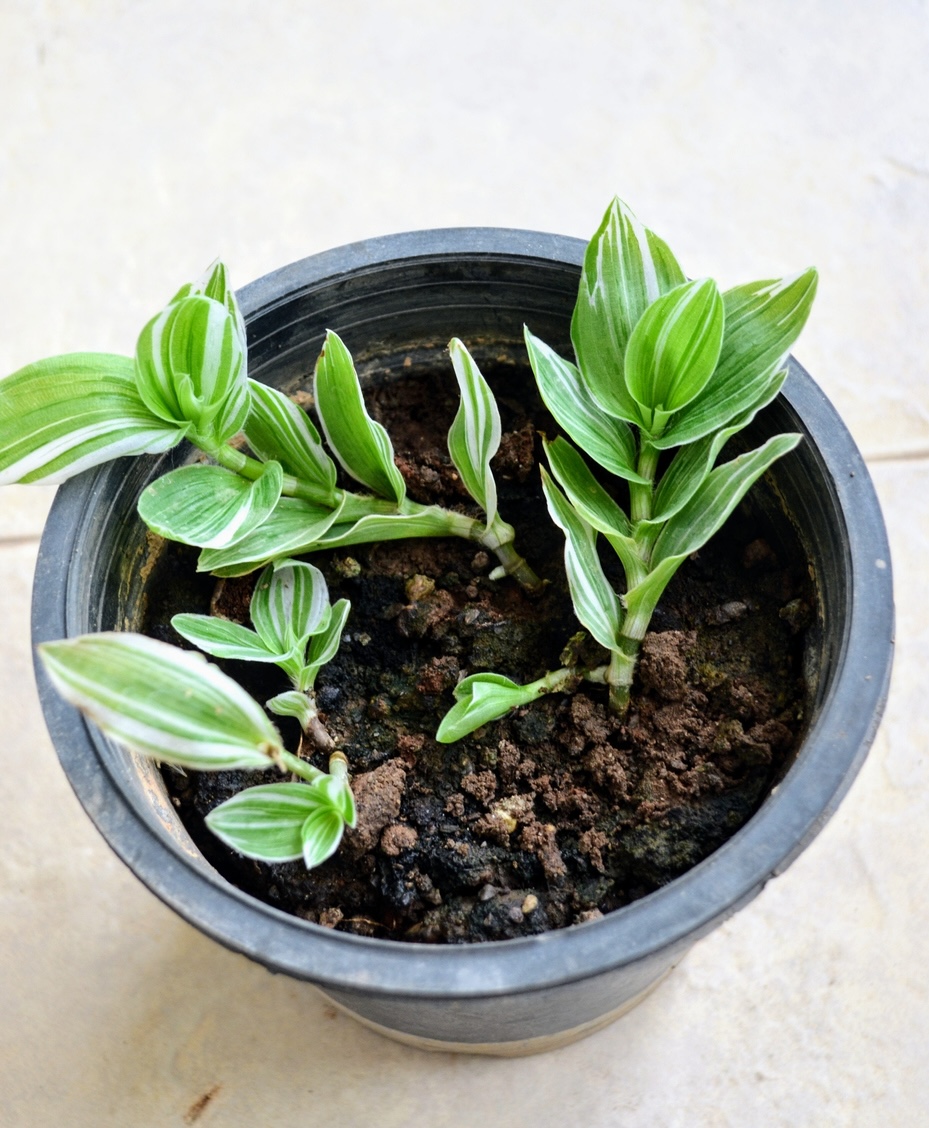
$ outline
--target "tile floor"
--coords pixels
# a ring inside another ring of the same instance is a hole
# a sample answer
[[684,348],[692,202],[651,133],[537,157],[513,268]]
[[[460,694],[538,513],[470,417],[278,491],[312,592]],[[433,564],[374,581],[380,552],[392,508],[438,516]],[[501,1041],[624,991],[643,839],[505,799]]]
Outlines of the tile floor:
[[51,490],[13,487],[0,492],[1,695],[10,724],[0,758],[29,769],[0,799],[0,1123],[18,1128],[185,1125],[408,1125],[767,1126],[922,1125],[929,1091],[929,719],[924,681],[929,653],[929,397],[926,356],[929,343],[929,11],[923,2],[788,1],[763,7],[730,0],[598,1],[577,5],[477,0],[466,6],[413,0],[249,4],[241,0],[134,5],[123,0],[9,0],[0,13],[0,372],[40,356],[83,348],[130,352],[137,329],[179,283],[222,252],[241,283],[312,251],[386,231],[463,224],[517,226],[588,236],[612,193],[619,192],[674,245],[690,274],[714,273],[728,284],[816,263],[822,271],[821,296],[797,353],[841,411],[869,460],[892,538],[899,616],[897,663],[888,711],[871,755],[838,814],[804,855],[753,903],[692,950],[681,966],[640,1008],[597,1036],[544,1057],[507,1061],[424,1054],[383,1040],[333,1011],[312,987],[276,977],[206,940],[156,901],[110,853],[74,800],[45,733],[32,682],[27,615],[32,566]]

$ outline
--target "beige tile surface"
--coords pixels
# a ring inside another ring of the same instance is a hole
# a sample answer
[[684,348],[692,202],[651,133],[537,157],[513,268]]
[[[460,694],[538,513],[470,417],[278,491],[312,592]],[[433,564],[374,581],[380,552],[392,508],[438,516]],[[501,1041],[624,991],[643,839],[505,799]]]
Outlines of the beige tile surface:
[[469,5],[371,0],[132,4],[126,0],[6,0],[0,21],[0,372],[46,354],[88,348],[130,352],[139,326],[183,280],[222,252],[240,283],[312,251],[387,231],[461,224],[520,226],[588,236],[611,194],[619,192],[674,245],[690,274],[713,272],[726,284],[815,264],[823,271],[820,298],[798,352],[846,418],[871,461],[891,531],[900,611],[898,659],[888,714],[871,756],[838,815],[805,854],[755,902],[695,948],[678,971],[638,1010],[592,1039],[543,1058],[499,1062],[421,1053],[386,1042],[333,1013],[311,987],[275,977],[207,941],[159,904],[107,850],[73,798],[48,742],[34,695],[28,641],[28,592],[35,547],[52,491],[0,490],[0,701],[14,721],[0,756],[8,773],[25,763],[27,772],[0,793],[0,1124],[21,1128],[175,1125],[444,1124],[691,1126],[921,1125],[929,1092],[929,877],[929,725],[924,678],[929,656],[927,315],[929,308],[929,16],[925,4],[794,0],[764,7],[720,0],[562,4],[475,0]]

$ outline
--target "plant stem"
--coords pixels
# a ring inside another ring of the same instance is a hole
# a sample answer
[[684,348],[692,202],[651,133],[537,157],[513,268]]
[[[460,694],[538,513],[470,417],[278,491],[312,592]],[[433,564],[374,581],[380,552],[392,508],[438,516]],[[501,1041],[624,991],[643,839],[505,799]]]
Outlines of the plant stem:
[[651,518],[654,493],[654,479],[657,468],[660,451],[643,438],[637,468],[638,474],[647,479],[649,484],[630,483],[631,518],[634,523]]
[[[541,592],[544,584],[525,560],[514,548],[515,530],[496,515],[489,529],[479,521],[457,512],[438,506],[425,506],[406,498],[398,505],[393,501],[368,495],[361,495],[339,489],[328,491],[310,482],[284,474],[282,492],[284,496],[299,498],[329,509],[341,508],[338,521],[347,523],[368,515],[400,515],[413,517],[428,511],[442,514],[445,526],[441,533],[475,541],[496,554],[505,574],[513,577],[529,592]],[[227,444],[206,452],[222,466],[250,480],[256,480],[263,471],[264,463]]]

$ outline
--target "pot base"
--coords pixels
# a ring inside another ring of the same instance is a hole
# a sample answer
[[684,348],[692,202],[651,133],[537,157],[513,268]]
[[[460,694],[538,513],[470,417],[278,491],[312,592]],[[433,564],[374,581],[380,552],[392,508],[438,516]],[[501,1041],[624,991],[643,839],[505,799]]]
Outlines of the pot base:
[[606,1014],[566,1030],[536,1037],[500,1042],[479,1043],[448,1041],[418,1036],[386,1027],[357,1013],[321,990],[326,1000],[347,1016],[371,1030],[394,1041],[425,1051],[504,1057],[520,1057],[543,1053],[564,1047],[600,1031],[628,1013],[653,992],[674,970],[673,965],[663,972],[643,990]]

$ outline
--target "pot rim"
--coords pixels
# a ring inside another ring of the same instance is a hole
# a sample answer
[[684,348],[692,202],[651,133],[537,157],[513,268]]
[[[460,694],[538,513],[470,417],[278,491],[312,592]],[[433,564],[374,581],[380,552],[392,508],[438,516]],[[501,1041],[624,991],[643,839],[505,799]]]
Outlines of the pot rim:
[[[781,394],[821,453],[847,529],[848,598],[844,636],[838,649],[836,673],[793,765],[747,823],[713,854],[668,885],[596,921],[518,939],[457,946],[424,945],[343,934],[287,914],[245,894],[201,862],[194,861],[167,833],[161,835],[142,817],[101,754],[105,739],[55,693],[38,661],[36,675],[46,721],[60,759],[78,798],[113,849],[160,899],[213,939],[278,971],[345,991],[463,998],[544,989],[637,962],[676,945],[682,951],[749,900],[800,853],[831,816],[864,760],[886,703],[892,659],[893,607],[889,546],[876,494],[859,450],[830,402],[803,369],[794,362]],[[361,272],[389,271],[393,262],[479,256],[552,267],[581,266],[586,243],[578,239],[519,229],[466,227],[409,232],[364,240],[304,258],[248,284],[238,294],[247,322],[303,292]],[[67,636],[68,571],[59,565],[79,550],[79,530],[110,475],[123,473],[115,462],[71,480],[59,489],[41,542],[33,601],[33,636],[36,643]]]

